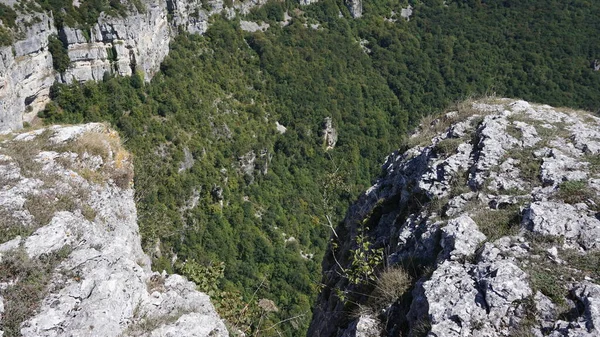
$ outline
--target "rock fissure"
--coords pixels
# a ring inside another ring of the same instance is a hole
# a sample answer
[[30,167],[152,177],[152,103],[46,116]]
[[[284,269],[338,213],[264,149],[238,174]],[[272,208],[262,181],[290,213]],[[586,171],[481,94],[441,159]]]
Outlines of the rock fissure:
[[[428,139],[415,135],[411,138],[424,140],[405,152],[391,154],[383,166],[384,174],[350,209],[342,225],[350,232],[368,214],[357,210],[373,209],[376,204],[391,206],[380,209],[379,219],[371,230],[378,242],[385,243],[386,267],[398,268],[408,275],[417,271],[410,289],[409,303],[386,302],[372,327],[382,336],[398,336],[390,331],[402,331],[402,336],[512,336],[516,335],[549,336],[594,336],[600,333],[598,322],[600,311],[596,308],[600,296],[586,288],[597,289],[586,264],[576,261],[599,254],[600,223],[592,203],[598,171],[585,160],[586,153],[593,153],[598,143],[591,130],[600,128],[599,120],[582,112],[575,112],[506,99],[490,99],[472,103],[473,115],[459,121],[447,118],[459,113],[449,113],[429,125],[420,126],[425,134],[429,127],[445,131]],[[317,301],[308,335],[328,336],[371,336],[356,327],[376,316],[360,315],[359,319],[347,321],[352,312],[331,312],[345,307],[344,301],[324,291]],[[325,289],[349,290],[349,286],[339,280],[344,276],[329,272],[337,268],[325,260],[323,267]],[[578,127],[563,127],[557,133],[540,132],[536,123],[564,123]],[[370,305],[349,291],[347,300],[363,305]],[[340,241],[337,254],[341,256],[351,247]],[[569,145],[577,130],[589,130],[578,136],[579,144]],[[583,313],[579,315],[558,315],[564,310]],[[579,252],[576,259],[565,255],[567,251]],[[380,278],[389,270],[382,267]],[[590,145],[582,147],[583,138]],[[444,120],[450,125],[440,127]],[[569,299],[569,292],[576,300]]]
[[[197,291],[195,284],[178,275],[159,274],[150,270],[150,258],[142,251],[131,180],[118,185],[110,178],[110,169],[116,164],[111,155],[93,157],[75,153],[73,144],[93,134],[95,138],[111,139],[113,148],[104,150],[111,153],[120,153],[120,169],[132,170],[131,159],[123,149],[115,132],[100,123],[73,126],[55,126],[19,135],[10,135],[0,145],[0,172],[28,162],[24,160],[17,161],[4,153],[44,158],[44,165],[37,168],[42,183],[32,183],[20,173],[14,177],[18,188],[4,191],[6,195],[0,198],[0,214],[20,212],[29,204],[32,220],[40,226],[13,238],[9,232],[2,232],[0,248],[0,264],[20,259],[20,267],[26,269],[22,274],[4,275],[7,281],[0,289],[0,308],[10,308],[0,316],[1,327],[5,328],[9,323],[11,334],[18,332],[25,337],[84,336],[228,336],[228,331],[216,312],[207,295]],[[45,195],[71,196],[76,185],[79,198],[66,203],[67,211],[59,205],[32,205],[32,198]],[[94,180],[87,180],[77,172],[84,168],[97,173]],[[149,284],[156,279],[163,280],[159,288],[150,289]],[[24,147],[30,147],[26,154],[14,151]],[[18,220],[9,226],[24,226]],[[15,198],[23,198],[24,202],[14,203]],[[25,312],[15,318],[13,312]],[[15,307],[24,307],[25,311],[14,310]],[[28,174],[37,175],[34,167]],[[57,158],[70,158],[73,160],[53,160]],[[143,317],[135,314],[144,313]]]

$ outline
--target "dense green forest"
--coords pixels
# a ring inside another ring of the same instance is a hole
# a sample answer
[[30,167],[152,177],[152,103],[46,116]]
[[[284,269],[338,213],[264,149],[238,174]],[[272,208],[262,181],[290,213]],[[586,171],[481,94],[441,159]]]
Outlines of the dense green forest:
[[[238,19],[213,18],[212,26],[204,36],[179,35],[172,44],[170,54],[150,83],[144,83],[140,74],[125,79],[106,75],[103,82],[53,86],[52,101],[40,115],[47,123],[64,122],[107,121],[118,129],[135,159],[137,204],[144,249],[154,257],[154,269],[182,272],[196,281],[215,298],[219,310],[238,328],[261,335],[301,336],[309,323],[311,302],[319,288],[321,258],[331,233],[327,224],[340,222],[348,205],[377,177],[385,155],[397,148],[421,116],[447,108],[452,103],[470,96],[492,93],[551,104],[597,110],[600,106],[600,73],[593,72],[589,63],[600,55],[600,3],[585,1],[498,0],[492,1],[410,1],[415,10],[409,21],[394,15],[409,4],[402,0],[366,0],[362,19],[353,19],[341,1],[325,0],[303,8],[292,2],[271,2],[249,14],[247,19],[269,22],[271,26],[266,32],[241,32]],[[331,117],[339,135],[335,149],[326,150],[322,135],[324,118]],[[256,306],[259,298],[271,299],[279,309],[276,313]],[[286,10],[292,18],[289,26],[279,25]],[[276,121],[288,128],[284,134],[276,131]]]

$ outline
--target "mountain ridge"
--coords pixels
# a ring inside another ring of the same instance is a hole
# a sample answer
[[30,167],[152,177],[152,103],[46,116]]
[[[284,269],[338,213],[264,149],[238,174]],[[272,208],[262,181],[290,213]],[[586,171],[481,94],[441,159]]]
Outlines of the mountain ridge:
[[[600,119],[589,114],[516,100],[491,98],[462,104],[457,111],[424,121],[421,127],[408,141],[413,146],[390,155],[383,167],[384,174],[349,210],[345,220],[336,230],[323,263],[323,287],[315,307],[308,336],[564,336],[592,336],[598,333],[598,316],[600,237],[597,196],[599,190],[597,164]],[[381,290],[390,288],[390,283],[395,290],[390,296]]]

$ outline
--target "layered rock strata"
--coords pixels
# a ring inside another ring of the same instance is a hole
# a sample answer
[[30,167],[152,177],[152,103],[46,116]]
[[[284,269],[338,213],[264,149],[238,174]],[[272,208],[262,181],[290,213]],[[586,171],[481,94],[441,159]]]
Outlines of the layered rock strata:
[[[128,76],[138,71],[147,81],[151,79],[168,53],[170,40],[181,30],[191,33],[203,34],[208,29],[209,17],[217,13],[224,13],[230,19],[238,13],[247,14],[253,7],[263,5],[267,0],[235,1],[228,8],[222,0],[199,1],[163,0],[140,0],[135,7],[132,2],[123,2],[129,9],[126,16],[101,14],[99,18],[89,31],[67,26],[56,29],[52,13],[25,13],[19,12],[15,27],[10,28],[15,41],[12,46],[0,46],[0,133],[21,128],[23,122],[31,122],[49,100],[49,88],[56,81],[67,83],[102,80],[106,74]],[[69,67],[61,74],[53,69],[53,60],[48,47],[48,39],[49,35],[57,35],[65,47],[70,61]]]

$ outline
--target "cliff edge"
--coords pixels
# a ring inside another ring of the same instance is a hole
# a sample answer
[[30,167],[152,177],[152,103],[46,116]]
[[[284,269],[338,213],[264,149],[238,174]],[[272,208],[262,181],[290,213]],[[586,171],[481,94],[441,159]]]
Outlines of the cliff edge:
[[100,123],[76,126],[54,126],[29,132],[1,136],[0,149],[0,336],[228,336],[227,329],[215,311],[207,295],[196,291],[195,285],[179,275],[169,275],[150,272],[150,258],[142,251],[138,229],[133,187],[133,168],[130,156],[122,147],[118,134]]
[[460,104],[456,111],[424,121],[419,131],[411,137],[405,150],[391,154],[383,166],[382,176],[350,209],[345,219],[336,229],[323,262],[323,287],[316,304],[308,336],[580,336],[600,336],[600,169],[600,119],[588,113],[512,100],[490,99]]

